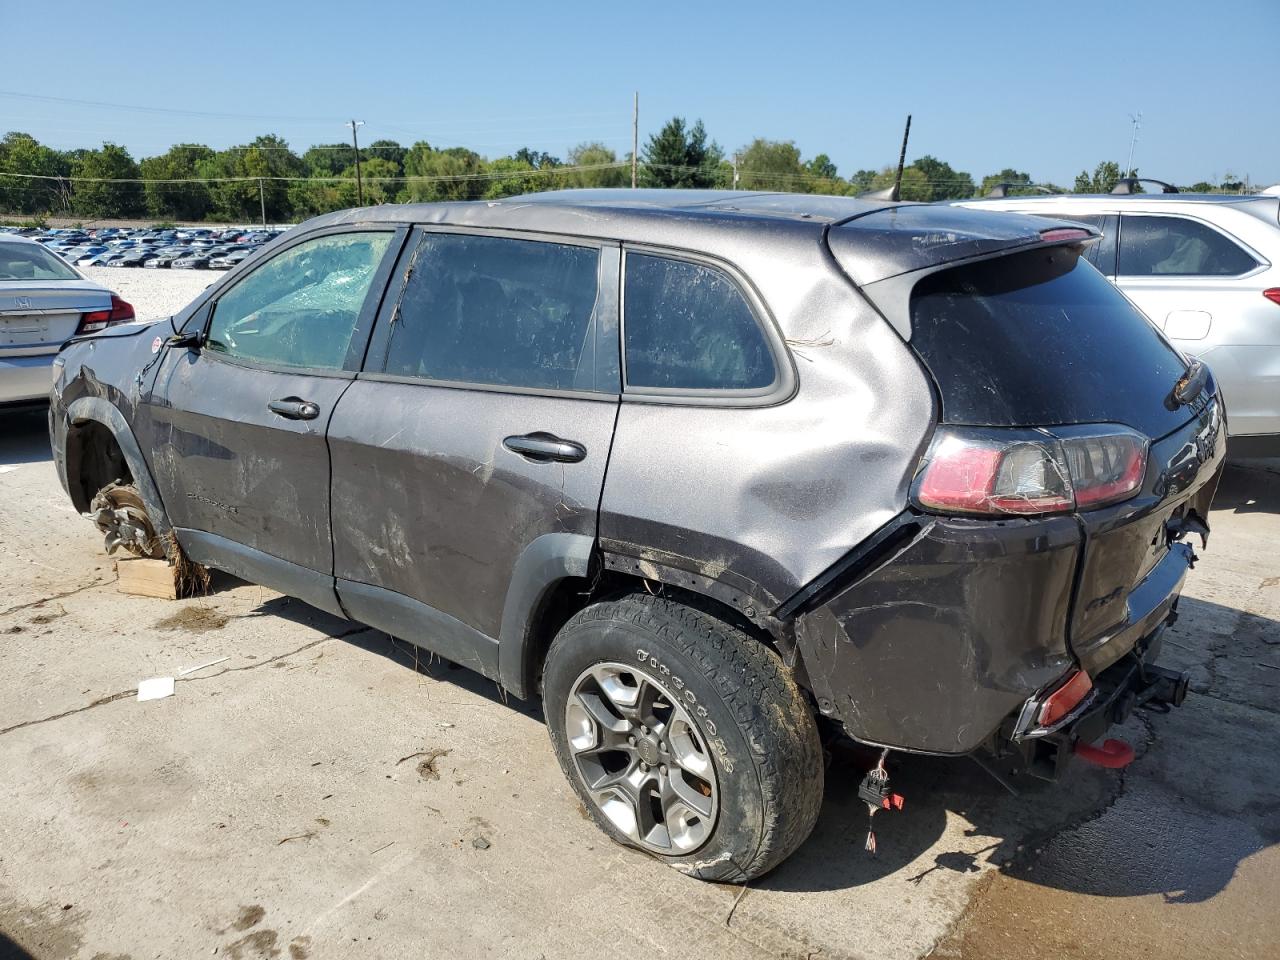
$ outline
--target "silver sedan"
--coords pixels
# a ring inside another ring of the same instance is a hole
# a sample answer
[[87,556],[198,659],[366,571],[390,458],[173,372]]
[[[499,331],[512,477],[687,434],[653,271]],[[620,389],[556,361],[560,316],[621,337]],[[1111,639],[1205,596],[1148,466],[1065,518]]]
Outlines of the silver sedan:
[[78,334],[89,333],[135,319],[132,306],[105,288],[93,282],[41,244],[13,234],[0,234],[0,405],[29,403],[47,398],[52,381],[51,365],[63,342]]

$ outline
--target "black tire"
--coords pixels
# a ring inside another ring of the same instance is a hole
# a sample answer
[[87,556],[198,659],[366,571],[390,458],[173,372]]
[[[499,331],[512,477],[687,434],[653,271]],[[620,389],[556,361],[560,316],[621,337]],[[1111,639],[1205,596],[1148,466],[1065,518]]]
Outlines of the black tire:
[[[821,745],[812,712],[786,667],[772,650],[738,628],[702,610],[663,597],[637,593],[591,605],[575,615],[557,635],[546,657],[543,688],[546,717],[557,758],[592,820],[617,842],[641,849],[695,878],[741,884],[763,875],[783,861],[805,841],[815,825],[824,795]],[[613,824],[593,797],[575,758],[567,709],[577,684],[600,664],[617,664],[652,673],[674,691],[705,745],[715,771],[717,811],[704,840],[690,853],[664,855],[636,842]]]

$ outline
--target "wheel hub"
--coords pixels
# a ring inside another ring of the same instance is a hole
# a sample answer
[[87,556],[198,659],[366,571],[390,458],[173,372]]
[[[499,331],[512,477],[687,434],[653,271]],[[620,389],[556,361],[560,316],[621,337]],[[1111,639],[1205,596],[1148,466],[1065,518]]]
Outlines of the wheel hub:
[[617,663],[599,663],[587,669],[575,680],[565,711],[567,741],[578,774],[595,806],[616,828],[645,849],[665,856],[692,853],[709,839],[718,813],[718,783],[708,746],[680,701],[655,677],[635,667]]

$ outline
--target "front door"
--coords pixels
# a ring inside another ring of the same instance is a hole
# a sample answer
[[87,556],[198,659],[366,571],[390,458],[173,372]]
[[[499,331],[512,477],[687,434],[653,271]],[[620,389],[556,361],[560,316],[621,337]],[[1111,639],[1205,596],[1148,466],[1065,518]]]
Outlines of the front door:
[[595,540],[597,515],[618,404],[617,246],[461,233],[424,232],[407,253],[409,279],[397,298],[389,293],[371,343],[368,364],[341,400],[330,425],[335,573],[342,603],[353,617],[492,676],[498,675],[498,647],[508,595],[527,550],[541,558],[571,541],[588,550]]
[[338,401],[359,367],[397,243],[394,230],[347,230],[299,239],[247,273],[214,299],[201,344],[192,348],[168,347],[150,397],[153,473],[180,542],[193,559],[277,588],[331,612],[340,612],[333,592],[326,429]]

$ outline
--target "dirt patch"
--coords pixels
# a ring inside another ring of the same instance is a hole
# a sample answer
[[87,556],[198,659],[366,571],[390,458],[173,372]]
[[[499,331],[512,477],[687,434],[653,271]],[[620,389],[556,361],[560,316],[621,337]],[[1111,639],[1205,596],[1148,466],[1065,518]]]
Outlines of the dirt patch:
[[232,923],[231,928],[239,932],[243,932],[260,923],[265,916],[266,910],[261,905],[252,905],[250,906],[242,906],[237,919]]
[[20,957],[27,955],[38,958],[76,956],[83,942],[82,918],[74,908],[65,909],[63,903],[34,906],[7,900],[0,900],[0,957]]
[[291,960],[306,960],[310,956],[311,942],[310,936],[306,935],[300,935],[292,940],[289,945],[289,953]]
[[223,628],[230,618],[211,607],[200,605],[189,605],[158,621],[153,625],[158,629],[168,631],[179,630],[198,633],[214,631]]
[[227,956],[234,960],[258,960],[258,958],[274,958],[280,956],[281,952],[276,946],[278,939],[278,934],[275,930],[265,929],[249,934],[242,938],[227,945],[225,949]]
[[29,623],[40,625],[50,623],[67,615],[67,611],[60,606],[57,611],[50,611],[38,614],[30,618]]
[[416,758],[422,758],[416,766],[419,776],[424,780],[440,780],[440,772],[436,762],[450,753],[449,749],[433,748],[423,751],[419,751],[401,758],[397,761],[396,766]]

